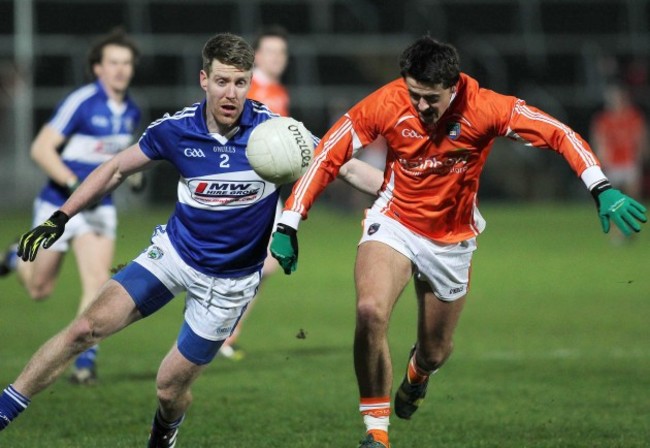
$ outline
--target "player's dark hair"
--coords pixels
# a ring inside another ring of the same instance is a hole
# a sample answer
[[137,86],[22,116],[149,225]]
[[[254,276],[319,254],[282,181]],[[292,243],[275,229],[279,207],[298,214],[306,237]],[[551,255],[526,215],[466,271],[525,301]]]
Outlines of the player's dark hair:
[[452,45],[439,42],[428,35],[419,38],[402,52],[399,62],[401,77],[409,76],[419,82],[436,85],[441,83],[443,88],[448,88],[455,85],[458,81],[460,76],[460,71],[459,56],[456,49]]
[[220,33],[210,38],[205,44],[202,51],[203,63],[203,69],[206,73],[210,73],[211,64],[215,59],[223,64],[233,66],[243,71],[247,71],[252,69],[254,61],[254,51],[250,44],[241,37],[230,33]]
[[279,25],[272,25],[261,29],[256,36],[253,42],[253,47],[256,52],[260,47],[262,40],[266,38],[273,37],[279,38],[288,43],[288,34],[287,30],[283,27]]
[[108,33],[97,38],[91,46],[88,52],[88,65],[87,69],[91,78],[95,78],[94,72],[93,68],[95,64],[100,64],[102,61],[104,49],[106,46],[113,45],[128,48],[132,54],[134,64],[137,63],[140,53],[137,45],[134,40],[131,39],[122,27],[117,27]]

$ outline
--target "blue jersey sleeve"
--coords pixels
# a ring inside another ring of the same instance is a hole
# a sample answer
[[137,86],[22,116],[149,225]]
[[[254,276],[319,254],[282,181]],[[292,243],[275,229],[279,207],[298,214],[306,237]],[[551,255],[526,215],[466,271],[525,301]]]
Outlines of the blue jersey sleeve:
[[161,119],[153,122],[145,131],[138,142],[141,149],[150,159],[157,160],[168,159],[170,150],[176,147],[176,144],[179,138],[178,133],[168,120]]
[[83,111],[83,103],[75,99],[75,95],[69,96],[60,103],[51,119],[50,118],[49,124],[63,135],[69,137],[80,129],[84,121],[86,115]]

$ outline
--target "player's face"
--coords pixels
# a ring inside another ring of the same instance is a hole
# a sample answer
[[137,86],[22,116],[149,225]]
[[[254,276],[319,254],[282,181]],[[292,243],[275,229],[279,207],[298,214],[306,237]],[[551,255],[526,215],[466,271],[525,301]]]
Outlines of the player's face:
[[127,89],[130,83],[134,73],[134,59],[132,51],[127,47],[115,45],[108,45],[103,48],[101,61],[93,66],[94,73],[98,80],[109,90],[122,95]]
[[431,85],[432,84],[421,83],[406,75],[405,80],[408,90],[411,103],[417,111],[420,119],[426,126],[435,125],[440,118],[449,107],[452,97],[455,92],[456,86],[444,89],[441,84]]
[[261,39],[259,46],[255,54],[255,66],[269,76],[275,79],[279,79],[282,75],[286,67],[288,60],[288,54],[287,43],[283,38],[272,36]]
[[200,85],[206,93],[207,103],[207,111],[206,122],[210,131],[225,134],[237,124],[244,107],[246,97],[250,87],[252,72],[243,70],[214,60],[208,74],[202,69],[200,73]]

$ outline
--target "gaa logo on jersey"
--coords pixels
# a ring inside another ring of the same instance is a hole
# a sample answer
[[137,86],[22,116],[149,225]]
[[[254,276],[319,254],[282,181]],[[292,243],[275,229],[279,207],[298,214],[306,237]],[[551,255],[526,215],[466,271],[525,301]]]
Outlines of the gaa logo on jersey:
[[456,122],[450,122],[452,123],[447,123],[446,130],[447,128],[447,134],[451,140],[454,140],[458,139],[461,133],[461,127],[460,123]]
[[242,181],[220,180],[197,179],[189,181],[188,185],[193,199],[202,204],[217,206],[237,206],[246,205],[257,202],[263,195],[265,182],[261,181]]
[[156,246],[152,246],[148,249],[147,254],[148,259],[157,260],[163,257],[164,256],[164,252],[160,247]]

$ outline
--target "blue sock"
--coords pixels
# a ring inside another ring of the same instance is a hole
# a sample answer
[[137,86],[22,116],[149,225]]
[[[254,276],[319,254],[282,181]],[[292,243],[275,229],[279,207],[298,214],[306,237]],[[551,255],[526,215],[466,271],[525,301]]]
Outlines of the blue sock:
[[18,257],[17,256],[17,245],[13,245],[10,249],[9,253],[7,256],[7,266],[11,271],[15,271],[16,270]]
[[12,385],[9,385],[0,396],[0,430],[4,429],[12,421],[23,411],[26,409],[30,402],[30,400],[15,390]]
[[90,369],[94,368],[97,354],[99,347],[97,344],[82,353],[76,358],[75,363],[75,367],[78,369],[82,369],[86,368]]
[[168,422],[163,418],[161,414],[160,409],[157,409],[156,414],[154,420],[154,425],[166,431],[167,430],[175,429],[179,427],[183,421],[185,416],[184,414],[176,420],[172,422]]

